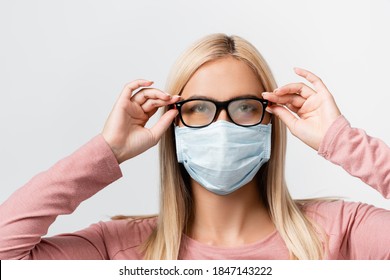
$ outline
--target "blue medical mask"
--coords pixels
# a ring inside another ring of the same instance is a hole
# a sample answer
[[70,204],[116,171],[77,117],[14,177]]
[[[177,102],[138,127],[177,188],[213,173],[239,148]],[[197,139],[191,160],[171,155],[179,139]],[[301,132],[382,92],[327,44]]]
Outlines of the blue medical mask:
[[265,125],[261,124],[250,127],[242,127],[226,121],[221,120],[213,123],[208,126],[203,128],[175,127],[176,147],[178,162],[183,164],[190,176],[209,191],[221,195],[226,195],[238,189],[252,180],[262,165],[268,161],[270,157],[271,147],[271,124]]

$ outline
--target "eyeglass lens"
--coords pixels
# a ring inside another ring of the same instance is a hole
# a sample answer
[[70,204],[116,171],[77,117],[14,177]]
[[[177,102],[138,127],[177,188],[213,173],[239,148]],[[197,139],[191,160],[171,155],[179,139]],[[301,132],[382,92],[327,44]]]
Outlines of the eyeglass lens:
[[[192,100],[187,102],[182,105],[181,112],[182,120],[186,125],[195,127],[209,125],[214,119],[216,115],[217,111],[217,106],[213,102],[206,100]],[[227,110],[230,117],[234,123],[241,125],[248,126],[256,124],[260,122],[262,118],[263,112],[263,105],[261,101],[254,99],[241,99],[239,100],[235,100],[229,103]]]

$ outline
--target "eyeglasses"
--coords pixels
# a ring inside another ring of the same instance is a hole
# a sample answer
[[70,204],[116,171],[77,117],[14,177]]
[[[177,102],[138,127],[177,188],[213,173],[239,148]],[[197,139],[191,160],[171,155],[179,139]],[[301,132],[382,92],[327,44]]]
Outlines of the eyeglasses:
[[214,121],[221,109],[225,109],[230,119],[234,124],[245,127],[254,126],[261,123],[264,117],[265,109],[269,102],[266,100],[254,97],[239,97],[227,101],[221,102],[211,100],[202,98],[197,98],[180,101],[174,104],[178,110],[180,119],[185,126],[195,128],[200,128],[208,126]]

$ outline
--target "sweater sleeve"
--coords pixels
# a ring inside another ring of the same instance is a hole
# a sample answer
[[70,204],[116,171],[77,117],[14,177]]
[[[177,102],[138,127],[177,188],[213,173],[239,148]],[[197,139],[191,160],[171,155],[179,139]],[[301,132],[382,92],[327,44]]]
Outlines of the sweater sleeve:
[[381,140],[367,135],[364,130],[351,127],[348,121],[341,115],[335,121],[328,130],[319,147],[318,153],[326,159],[344,168],[351,175],[359,178],[364,182],[378,191],[386,198],[390,198],[390,148]]
[[33,258],[46,259],[100,259],[105,257],[104,243],[101,239],[100,229],[98,225],[94,225],[85,230],[83,235],[74,234],[69,236],[58,236],[51,238],[41,239],[47,233],[49,227],[55,220],[58,215],[70,214],[77,208],[79,204],[122,176],[118,163],[110,148],[103,137],[99,134],[71,155],[63,159],[46,171],[35,176],[25,185],[12,194],[0,207],[0,259],[29,259]]
[[[390,259],[390,236],[388,233],[390,230],[390,211],[362,203],[355,203],[339,201],[331,203],[322,203],[324,208],[321,212],[328,217],[326,227],[330,229],[330,247],[334,246],[333,250],[339,253],[341,258],[352,259]],[[342,167],[349,173],[358,178],[378,191],[386,198],[390,198],[390,149],[382,140],[368,136],[363,129],[352,128],[344,116],[340,116],[331,126],[327,132],[320,146],[318,153],[330,161]]]

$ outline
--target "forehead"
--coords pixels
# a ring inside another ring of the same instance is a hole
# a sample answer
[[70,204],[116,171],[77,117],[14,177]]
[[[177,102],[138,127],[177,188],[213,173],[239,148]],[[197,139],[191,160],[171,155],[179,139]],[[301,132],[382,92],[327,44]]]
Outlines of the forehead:
[[204,64],[195,72],[186,85],[182,92],[182,98],[187,99],[193,96],[203,96],[212,98],[221,101],[248,94],[261,97],[261,94],[264,90],[261,83],[252,69],[245,62],[244,62],[230,56],[211,61]]

